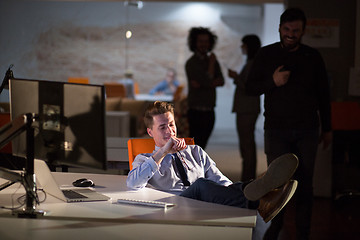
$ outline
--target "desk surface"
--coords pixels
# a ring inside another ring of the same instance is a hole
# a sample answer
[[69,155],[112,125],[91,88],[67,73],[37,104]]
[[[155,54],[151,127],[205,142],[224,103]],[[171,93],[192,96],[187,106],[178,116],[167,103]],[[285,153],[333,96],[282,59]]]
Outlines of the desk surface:
[[[75,229],[79,228],[98,236],[105,231],[107,236],[119,236],[130,233],[135,239],[160,236],[164,237],[163,232],[170,230],[177,232],[176,236],[184,236],[200,234],[210,239],[219,239],[220,233],[236,237],[245,236],[241,239],[250,239],[256,219],[256,211],[203,202],[173,195],[168,193],[149,188],[138,191],[128,191],[125,182],[126,176],[78,173],[52,173],[59,185],[68,186],[76,179],[84,177],[90,178],[95,182],[97,191],[109,196],[112,200],[101,202],[71,203],[65,203],[50,196],[38,208],[49,212],[49,214],[39,219],[28,219],[6,218],[10,213],[6,210],[0,210],[0,216],[5,217],[0,219],[0,233],[9,235],[9,228],[15,221],[19,228],[17,232],[19,236],[30,231],[35,235],[47,232],[57,236],[65,236]],[[114,203],[119,198],[130,198],[171,202],[176,203],[175,207],[166,210],[157,208],[126,205]],[[18,187],[14,185],[0,192],[0,202],[4,205],[11,206],[11,199],[15,197],[14,192]]]
[[173,95],[158,95],[142,94],[136,94],[135,97],[136,100],[140,100],[153,101],[163,101],[172,102],[173,100]]

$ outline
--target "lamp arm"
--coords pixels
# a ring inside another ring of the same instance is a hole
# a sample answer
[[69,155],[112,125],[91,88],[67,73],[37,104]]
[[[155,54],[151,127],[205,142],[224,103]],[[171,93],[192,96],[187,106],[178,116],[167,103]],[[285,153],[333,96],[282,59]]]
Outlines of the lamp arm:
[[34,172],[34,129],[31,124],[35,121],[35,115],[31,113],[26,113],[28,114],[21,115],[12,121],[1,128],[0,129],[0,149],[4,146],[10,141],[21,133],[26,131],[26,165],[24,175],[21,174],[17,175],[14,173],[10,173],[10,171],[3,171],[0,168],[0,176],[5,176],[8,180],[13,181],[13,180],[18,181],[19,177],[26,191],[26,208],[21,212],[17,215],[20,217],[32,218],[37,216],[35,210],[35,206],[38,202],[36,191],[36,180]]

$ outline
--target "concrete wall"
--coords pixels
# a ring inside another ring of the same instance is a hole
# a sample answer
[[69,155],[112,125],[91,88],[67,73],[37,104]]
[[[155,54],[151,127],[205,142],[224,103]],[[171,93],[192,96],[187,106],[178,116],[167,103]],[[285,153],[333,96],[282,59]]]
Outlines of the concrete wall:
[[[191,54],[187,47],[186,39],[190,27],[197,26],[210,27],[219,37],[215,52],[222,66],[226,82],[225,86],[218,89],[216,128],[235,129],[235,116],[231,112],[234,89],[233,80],[227,77],[227,67],[240,70],[244,62],[239,46],[241,37],[246,34],[253,33],[258,34],[265,45],[278,40],[277,28],[279,15],[283,10],[283,4],[248,5],[231,3],[157,2],[146,2],[141,10],[134,7],[126,8],[122,2],[56,2],[5,0],[0,2],[0,43],[1,48],[0,61],[0,75],[6,71],[10,64],[14,64],[13,70],[15,77],[21,78],[66,81],[68,77],[88,77],[91,84],[101,84],[105,82],[120,80],[128,69],[133,72],[135,81],[139,82],[140,92],[145,93],[157,82],[163,79],[167,67],[174,67],[178,72],[178,78],[183,84],[187,84],[184,68],[185,61]],[[133,30],[133,37],[126,42],[124,36],[127,29]],[[6,89],[0,96],[0,101],[8,101],[8,93]],[[258,129],[262,132],[263,120],[259,119]]]

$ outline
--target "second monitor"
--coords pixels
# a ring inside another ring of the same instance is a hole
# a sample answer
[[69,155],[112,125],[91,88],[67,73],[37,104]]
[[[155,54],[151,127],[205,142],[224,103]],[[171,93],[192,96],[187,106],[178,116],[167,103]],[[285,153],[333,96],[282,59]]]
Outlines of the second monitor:
[[[105,115],[105,93],[104,86],[99,85],[81,84],[40,80],[18,79],[9,79],[10,103],[11,119],[26,113],[34,113],[36,121],[33,124],[35,131],[34,143],[35,147],[35,158],[44,160],[53,165],[65,165],[101,169],[106,170],[107,163],[106,154]],[[13,151],[13,155],[26,156],[26,134],[22,134],[12,141]]]

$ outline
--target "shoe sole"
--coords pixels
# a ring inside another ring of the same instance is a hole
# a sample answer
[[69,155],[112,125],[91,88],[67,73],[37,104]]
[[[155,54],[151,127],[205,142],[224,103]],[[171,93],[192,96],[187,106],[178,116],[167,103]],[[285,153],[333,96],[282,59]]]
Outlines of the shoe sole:
[[245,186],[244,191],[245,197],[249,200],[254,201],[258,200],[269,192],[287,183],[295,172],[298,166],[298,158],[293,154],[289,153],[281,156],[272,161],[265,173],[265,175],[256,179]]
[[279,207],[280,208],[275,209],[275,211],[271,213],[267,217],[263,219],[265,223],[266,223],[272,220],[286,205],[292,197],[294,194],[297,188],[298,182],[295,180],[291,180],[289,184],[291,184],[291,190],[290,190],[288,195],[285,197],[285,201],[283,201]]

